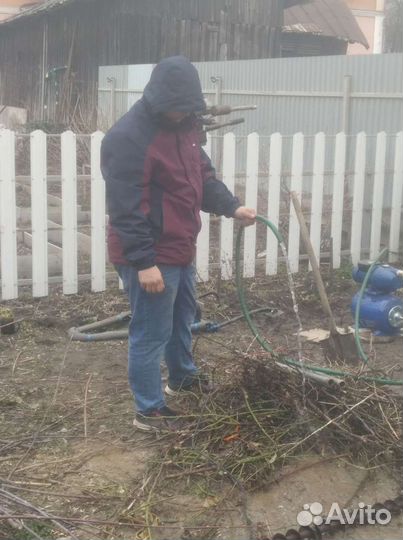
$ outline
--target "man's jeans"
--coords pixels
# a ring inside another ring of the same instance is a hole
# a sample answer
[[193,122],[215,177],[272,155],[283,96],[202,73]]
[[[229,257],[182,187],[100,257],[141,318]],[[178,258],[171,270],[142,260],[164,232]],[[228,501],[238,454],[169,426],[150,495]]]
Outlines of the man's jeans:
[[164,265],[158,265],[163,277],[166,289],[161,293],[149,293],[140,287],[138,279],[138,271],[129,265],[117,265],[116,268],[122,280],[129,299],[132,316],[129,328],[129,356],[128,367],[129,381],[135,400],[137,411],[142,413],[163,407],[165,403],[161,383],[160,362],[165,359],[169,374],[169,381],[175,385],[185,384],[191,381],[197,370],[192,357],[192,343],[191,325],[194,321],[196,308],[194,277],[195,271],[192,265],[183,267]]

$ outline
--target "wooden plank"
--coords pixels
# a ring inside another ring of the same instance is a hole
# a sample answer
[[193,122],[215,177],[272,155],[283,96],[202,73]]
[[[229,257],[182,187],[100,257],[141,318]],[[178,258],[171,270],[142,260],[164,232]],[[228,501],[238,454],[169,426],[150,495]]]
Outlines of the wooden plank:
[[351,255],[353,264],[357,264],[360,260],[361,254],[362,229],[363,219],[363,207],[365,182],[366,164],[366,135],[363,131],[357,135],[356,142],[355,169],[354,178],[353,200],[352,219],[351,242]]
[[228,31],[227,33],[228,14],[222,10],[220,13],[220,22],[218,38],[219,46],[219,60],[224,61],[228,59]]
[[77,223],[77,173],[76,169],[77,165],[76,136],[70,131],[61,134],[61,159],[62,181],[62,225],[63,231],[62,235],[63,257],[63,292],[65,295],[78,293],[78,266]]
[[385,173],[386,151],[386,132],[382,132],[377,135],[376,147],[375,164],[373,192],[372,211],[371,228],[370,251],[370,258],[374,260],[379,255],[382,226],[383,202],[384,193]]
[[169,33],[169,56],[177,55],[180,50],[181,26],[181,21],[175,19],[171,19],[171,30]]
[[[298,133],[293,136],[292,158],[291,177],[291,183],[290,190],[295,192],[299,200],[301,201],[302,193],[303,173],[304,153],[304,136],[302,133]],[[298,272],[299,268],[300,234],[300,228],[297,216],[293,205],[290,203],[289,229],[288,252],[291,272]]]
[[218,59],[218,26],[217,29],[210,29],[208,33],[208,60],[213,61],[219,60]]
[[[48,241],[54,242],[54,243],[62,245],[63,239],[63,229],[61,225],[48,219]],[[86,254],[91,255],[92,245],[91,236],[88,235],[81,232],[77,232],[78,251]]]
[[[315,256],[320,265],[320,256],[321,236],[323,201],[324,175],[325,163],[325,149],[326,141],[325,134],[323,132],[315,134],[313,166],[312,188],[311,211],[310,238]],[[311,264],[308,268],[312,271]]]
[[[49,276],[48,281],[50,285],[61,284],[63,280],[62,276]],[[32,279],[28,278],[22,278],[18,280],[18,285],[22,287],[31,286],[32,284]],[[108,281],[113,281],[113,285],[115,286],[117,279],[117,274],[114,270],[113,272],[107,272],[106,277]],[[78,278],[79,283],[88,282],[92,279],[90,274],[81,274]],[[30,257],[28,256],[19,256],[22,257]],[[1,279],[0,282],[1,285]]]
[[394,167],[393,187],[391,213],[389,248],[390,252],[389,257],[389,262],[397,262],[399,258],[400,236],[402,228],[403,192],[403,132],[399,132],[396,137]]
[[[233,272],[233,251],[234,229],[234,223],[232,219],[223,218],[221,220],[220,251],[220,257],[221,277],[224,279],[231,279]],[[232,133],[227,133],[224,137],[223,164],[223,181],[230,191],[234,194],[235,186],[235,159],[236,155],[235,146],[235,135]]]
[[191,21],[191,55],[190,57],[192,61],[202,61],[201,52],[201,25],[199,21],[195,20],[196,21]]
[[192,31],[192,22],[191,20],[187,20],[186,27],[186,56],[192,60],[193,61],[194,61],[192,57],[193,47],[193,36],[194,38]]
[[331,232],[333,255],[333,268],[340,268],[341,262],[341,253],[342,237],[343,219],[344,197],[345,176],[346,164],[346,136],[344,132],[336,134],[335,148],[334,173],[332,203],[332,211]]
[[47,183],[46,179],[47,173],[47,138],[44,132],[37,130],[32,133],[30,137],[31,143],[31,176],[32,180],[31,184],[32,228],[32,257],[33,267],[32,271],[33,287],[33,297],[43,297],[48,295],[48,248],[47,244],[48,240],[47,229]]
[[[25,225],[31,223],[31,208],[23,207],[17,207],[17,220],[20,225]],[[62,208],[54,206],[48,206],[48,218],[53,221],[55,221],[60,223],[62,218]],[[77,207],[77,218],[79,223],[86,223],[90,221],[90,211],[79,211],[79,207]]]
[[[30,186],[31,182],[31,177],[28,175],[17,175],[16,178],[16,183],[26,184],[26,185]],[[61,175],[49,175],[48,173],[47,177],[47,181],[48,185],[54,183],[60,183],[61,181]],[[77,180],[82,181],[86,180],[90,180],[90,175],[84,174],[81,174],[77,175]]]
[[[32,269],[33,265],[31,253],[26,255],[18,255],[18,280],[19,284],[23,279],[32,279]],[[61,279],[62,269],[62,257],[61,253],[54,253],[49,249],[48,260],[48,283],[50,280],[51,276],[59,276]]]
[[[271,135],[270,142],[269,173],[268,206],[268,218],[277,228],[279,225],[280,203],[281,183],[282,161],[282,136],[278,133]],[[276,275],[278,266],[278,241],[272,231],[268,229],[266,244],[267,248],[266,257],[266,275]]]
[[9,130],[0,130],[0,241],[0,252],[2,285],[1,289],[2,293],[2,300],[16,299],[18,296],[17,244],[16,225],[16,201],[15,178],[15,133]]
[[48,194],[47,197],[47,202],[49,206],[60,206],[62,205],[62,201],[61,198],[53,195]]
[[252,27],[253,31],[252,36],[253,44],[253,48],[252,55],[253,53],[253,58],[259,58],[260,50],[260,27],[254,24]]
[[[57,245],[52,243],[48,241],[48,255],[56,255],[60,257],[62,260],[63,250],[63,249]],[[22,235],[24,245],[32,248],[32,234],[28,233],[27,231],[23,231],[23,237]]]
[[169,32],[169,20],[167,16],[163,16],[161,19],[160,24],[161,46],[161,57],[163,58],[169,56],[168,40]]
[[204,21],[201,26],[201,32],[200,53],[200,61],[202,61],[206,60],[207,51],[208,33],[208,24]]
[[[259,135],[255,133],[248,134],[247,145],[246,185],[245,202],[245,206],[251,208],[257,208],[258,184],[259,154]],[[254,277],[255,273],[256,247],[256,224],[246,228],[244,235],[244,254],[243,273],[244,277]]]
[[106,268],[105,215],[106,217],[105,200],[105,183],[103,179],[100,167],[100,153],[101,143],[104,136],[102,132],[96,132],[91,137],[91,234],[91,259],[92,291],[97,292],[104,291],[106,286],[106,280],[105,276]]
[[188,25],[189,21],[185,20],[181,20],[180,39],[180,53],[186,56],[189,56],[189,51],[190,43],[188,37]]
[[239,24],[235,24],[233,29],[234,35],[234,41],[232,57],[234,59],[240,59],[241,57],[241,25]]

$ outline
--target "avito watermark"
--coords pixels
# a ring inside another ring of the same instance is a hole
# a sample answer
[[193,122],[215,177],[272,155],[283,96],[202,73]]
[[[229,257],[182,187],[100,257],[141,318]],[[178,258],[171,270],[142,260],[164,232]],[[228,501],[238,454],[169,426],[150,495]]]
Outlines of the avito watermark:
[[329,512],[323,517],[323,506],[318,501],[310,504],[304,504],[304,510],[300,511],[297,516],[297,523],[301,526],[309,526],[313,524],[318,526],[324,524],[329,524],[333,522],[337,522],[343,525],[363,524],[376,525],[388,525],[392,517],[390,511],[385,508],[375,509],[368,505],[362,502],[358,503],[358,508],[352,509],[342,509],[338,503],[332,503]]

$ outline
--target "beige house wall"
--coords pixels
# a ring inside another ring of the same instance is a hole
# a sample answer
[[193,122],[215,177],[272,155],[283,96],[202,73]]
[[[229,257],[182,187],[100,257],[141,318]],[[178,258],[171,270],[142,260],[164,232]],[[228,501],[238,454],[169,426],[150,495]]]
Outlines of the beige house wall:
[[367,40],[371,48],[365,49],[361,44],[349,44],[347,54],[378,54],[383,52],[383,33],[384,11],[384,0],[346,0]]
[[18,13],[23,9],[38,4],[42,3],[46,0],[0,0],[0,21],[8,18]]

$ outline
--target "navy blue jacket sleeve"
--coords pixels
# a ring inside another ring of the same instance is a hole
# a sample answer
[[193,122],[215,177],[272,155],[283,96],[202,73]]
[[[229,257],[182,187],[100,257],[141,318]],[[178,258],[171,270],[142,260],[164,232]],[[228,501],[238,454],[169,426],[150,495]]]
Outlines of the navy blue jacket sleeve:
[[147,162],[146,150],[132,140],[127,134],[117,131],[112,131],[106,135],[103,141],[101,151],[101,163],[102,173],[106,183],[106,195],[110,226],[116,231],[121,241],[125,258],[139,270],[151,267],[155,264],[154,240],[148,218],[149,208],[149,200],[150,166]]
[[202,210],[209,213],[213,213],[217,215],[223,215],[227,217],[233,217],[236,210],[241,205],[238,198],[233,195],[228,189],[223,182],[217,179],[215,174],[215,170],[211,163],[211,162],[205,151],[201,149],[202,170],[203,184],[203,191]]

